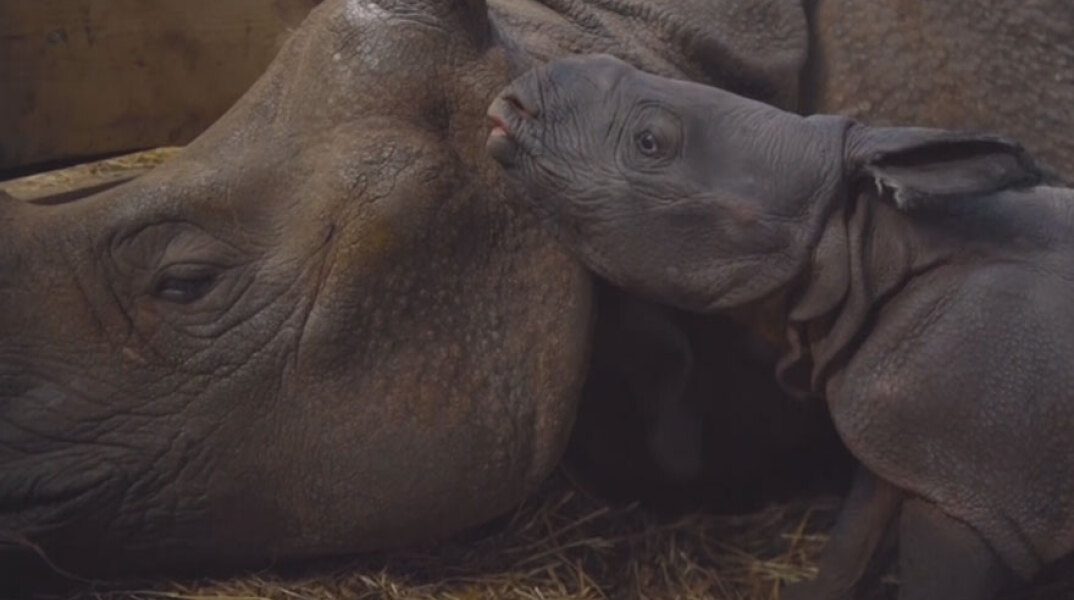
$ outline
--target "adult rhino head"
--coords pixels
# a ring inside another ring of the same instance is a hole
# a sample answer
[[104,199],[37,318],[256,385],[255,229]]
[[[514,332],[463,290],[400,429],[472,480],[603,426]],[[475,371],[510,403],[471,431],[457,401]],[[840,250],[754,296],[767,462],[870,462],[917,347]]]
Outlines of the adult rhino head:
[[127,185],[74,202],[46,205],[0,199],[0,559],[34,547],[59,568],[83,574],[268,561],[392,546],[452,532],[492,517],[523,498],[559,460],[585,372],[591,313],[591,280],[510,200],[498,169],[485,155],[485,108],[500,88],[536,60],[580,50],[614,52],[649,70],[721,84],[772,101],[791,101],[804,50],[802,14],[784,2],[667,2],[658,9],[645,0],[585,3],[570,0],[481,2],[332,0],[316,9],[258,83],[229,113],[170,163]]

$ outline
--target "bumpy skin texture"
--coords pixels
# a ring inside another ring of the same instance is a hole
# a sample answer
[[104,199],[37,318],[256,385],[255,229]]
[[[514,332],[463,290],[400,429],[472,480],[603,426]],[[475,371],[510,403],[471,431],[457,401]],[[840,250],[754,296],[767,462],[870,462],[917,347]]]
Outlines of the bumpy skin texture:
[[330,2],[317,9],[263,78],[228,114],[173,162],[128,186],[67,205],[4,205],[5,232],[0,305],[0,476],[4,495],[0,526],[11,542],[33,542],[60,567],[80,574],[206,563],[256,562],[398,544],[454,530],[505,510],[535,485],[559,459],[584,372],[590,300],[586,276],[502,200],[502,187],[480,153],[482,117],[478,102],[502,84],[510,67],[504,50],[489,48],[489,21],[453,8],[380,6],[366,2]]
[[[998,136],[919,128],[869,128],[842,117],[800,117],[711,87],[649,75],[607,55],[558,60],[515,81],[489,108],[497,127],[490,135],[489,147],[539,217],[584,264],[614,284],[656,301],[698,312],[725,312],[755,305],[777,306],[789,340],[779,374],[788,383],[825,397],[840,435],[877,485],[860,483],[855,497],[842,524],[847,545],[871,550],[883,535],[903,493],[901,525],[904,598],[991,598],[1010,572],[1027,579],[1074,548],[1074,451],[1068,429],[1074,410],[1074,319],[1066,304],[1074,292],[1074,190],[1036,186],[1044,175],[1019,144]],[[813,589],[805,598],[841,598],[845,588]],[[828,580],[854,583],[862,565],[834,565],[854,574]],[[861,490],[895,488],[896,494]]]
[[955,2],[943,0],[814,0],[811,7],[811,61],[803,80],[803,110],[846,115],[877,125],[912,123],[923,126],[994,131],[1021,141],[1067,185],[1074,184],[1074,138],[1067,134],[1074,129],[1074,4],[1066,0],[970,0]]
[[[810,38],[808,63],[802,72],[799,96],[786,101],[785,94],[762,94],[763,88],[734,75],[743,72],[741,57],[710,62],[733,84],[720,86],[787,108],[849,115],[870,124],[909,123],[941,127],[997,131],[1021,140],[1068,185],[1074,183],[1074,142],[1068,132],[1074,129],[1074,112],[1066,109],[1074,103],[1074,5],[1064,0],[951,2],[947,0],[809,0],[795,3],[808,13]],[[668,368],[665,385],[656,394],[638,389],[627,374],[654,368],[652,361],[637,361],[656,340],[649,335],[633,335],[631,327],[617,327],[618,296],[606,293],[598,297],[597,352],[580,410],[580,428],[571,449],[592,448],[593,455],[581,459],[597,479],[619,471],[637,475],[637,465],[659,460],[659,450],[638,446],[639,439],[651,439],[655,431],[651,415],[638,407],[653,405],[657,396],[672,398],[677,376],[687,378],[685,395],[671,401],[671,405],[702,407],[710,396],[692,394],[718,380],[727,400],[741,384],[750,386],[757,417],[769,410],[797,414],[801,408],[742,373],[771,366],[764,356],[750,356],[749,343],[713,341],[710,332],[730,327],[723,317],[692,315],[662,307],[692,353],[733,354],[748,365],[743,368],[696,366],[687,374]],[[796,57],[799,20],[780,16],[774,9],[787,3],[746,2],[736,6],[712,8],[709,2],[689,6],[689,11],[700,16],[695,23],[720,28],[720,36],[765,58],[750,62],[748,72],[767,72],[781,82],[787,78],[771,63],[774,56]],[[705,457],[701,477],[683,477],[683,471],[655,466],[644,475],[640,489],[681,489],[680,485],[735,486],[740,481],[737,465]],[[664,12],[660,4],[607,0],[580,9],[581,2],[554,2],[594,32],[622,25],[616,15],[648,15]],[[757,449],[793,444],[792,437],[768,428],[733,428],[716,418],[701,417],[709,408],[694,411],[706,440],[741,435],[758,439]],[[674,25],[655,28],[654,43],[686,28]],[[645,50],[624,47],[613,54],[630,58]],[[587,43],[572,42],[573,52],[594,51]],[[705,81],[710,77],[686,67],[690,79]],[[613,15],[593,13],[597,7],[614,7]],[[763,22],[767,37],[752,29]],[[810,470],[808,459],[796,466]],[[691,436],[686,426],[681,437]]]
[[[571,3],[329,0],[314,11],[263,77],[231,111],[173,161],[129,185],[67,204],[49,206],[0,200],[0,561],[40,549],[56,567],[81,575],[211,565],[215,568],[393,546],[446,534],[492,517],[522,499],[556,463],[566,442],[584,376],[592,317],[591,278],[524,213],[514,207],[500,172],[484,153],[485,107],[499,89],[536,59],[583,48],[620,52],[653,71],[718,79],[722,64],[739,65],[734,76],[773,97],[790,98],[804,54],[803,14],[794,4],[727,1],[653,9],[638,3]],[[698,13],[715,19],[711,30],[695,27]]]

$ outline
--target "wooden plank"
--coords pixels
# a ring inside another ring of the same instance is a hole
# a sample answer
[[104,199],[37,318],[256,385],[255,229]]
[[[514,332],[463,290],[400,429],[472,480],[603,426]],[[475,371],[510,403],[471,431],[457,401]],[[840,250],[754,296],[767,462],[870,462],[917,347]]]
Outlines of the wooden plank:
[[185,144],[218,118],[262,73],[288,35],[300,23],[318,0],[0,0],[0,175],[40,164],[72,161],[159,146]]
[[142,169],[120,174],[101,175],[89,177],[76,186],[46,190],[24,197],[11,196],[17,199],[40,205],[55,205],[67,203],[99,193],[128,182],[149,171],[149,169]]
[[61,204],[112,188],[127,182],[151,170],[181,152],[181,148],[168,147],[155,149],[88,163],[0,182],[0,195],[5,194],[14,199],[39,204]]

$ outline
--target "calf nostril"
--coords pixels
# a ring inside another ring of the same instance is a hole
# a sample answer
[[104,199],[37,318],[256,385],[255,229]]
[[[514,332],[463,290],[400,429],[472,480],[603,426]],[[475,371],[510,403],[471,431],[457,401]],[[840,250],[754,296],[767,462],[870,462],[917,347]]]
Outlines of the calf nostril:
[[526,117],[533,118],[537,117],[537,111],[529,109],[517,96],[512,94],[504,97],[504,99],[512,109]]

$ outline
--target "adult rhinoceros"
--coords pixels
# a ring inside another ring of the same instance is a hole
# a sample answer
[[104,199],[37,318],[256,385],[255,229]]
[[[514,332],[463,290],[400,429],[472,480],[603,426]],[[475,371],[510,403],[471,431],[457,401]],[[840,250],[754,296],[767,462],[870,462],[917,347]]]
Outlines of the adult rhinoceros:
[[[574,52],[609,52],[657,74],[703,81],[785,107],[843,101],[908,84],[895,75],[857,91],[806,81],[821,97],[800,98],[798,90],[809,38],[805,10],[795,0],[332,0],[316,8],[261,79],[229,113],[170,163],[128,185],[72,203],[45,205],[0,200],[0,561],[37,549],[59,568],[84,574],[212,565],[239,565],[381,547],[442,535],[490,518],[524,497],[557,462],[574,417],[593,329],[593,292],[590,277],[516,208],[485,150],[485,108],[499,89],[535,62]],[[724,393],[720,376],[684,370],[672,360],[671,374],[640,391],[657,399]],[[672,335],[672,350],[722,341],[696,337],[721,327]],[[1067,81],[1031,78],[1023,82],[1031,89],[1065,91]],[[840,13],[823,4],[817,22],[836,32]],[[1058,39],[1056,53],[1069,50],[1058,25],[1039,34]],[[649,342],[654,336],[627,334],[617,346]],[[631,369],[604,369],[603,386]],[[848,24],[862,16],[847,10]]]
[[523,498],[556,465],[569,432],[585,371],[593,310],[590,278],[509,202],[496,167],[484,154],[485,108],[495,92],[538,58],[595,49],[624,55],[652,71],[722,83],[776,102],[791,100],[805,42],[802,13],[785,2],[635,2],[587,8],[576,2],[331,0],[317,7],[265,74],[233,109],[171,162],[130,184],[74,202],[44,205],[0,199],[0,561],[34,547],[59,568],[81,574],[270,561],[389,546],[445,534],[495,516]]

